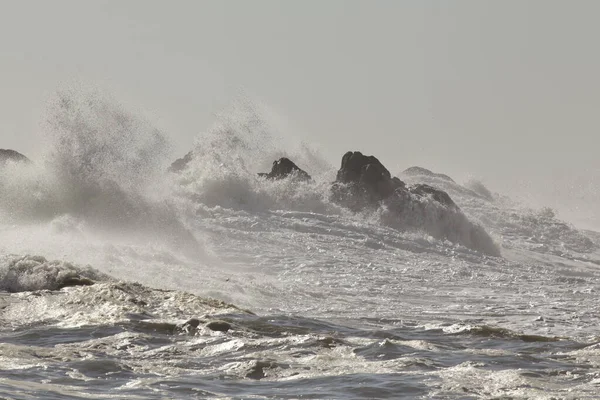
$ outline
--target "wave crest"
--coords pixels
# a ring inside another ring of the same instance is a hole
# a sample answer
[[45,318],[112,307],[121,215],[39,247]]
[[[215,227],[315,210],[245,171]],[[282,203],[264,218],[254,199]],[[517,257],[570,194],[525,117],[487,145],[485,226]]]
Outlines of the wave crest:
[[109,280],[109,277],[89,267],[79,267],[67,262],[61,261],[49,261],[41,256],[26,255],[28,256],[10,257],[1,264],[0,271],[0,289],[9,292],[18,292],[42,290],[57,290],[66,286],[81,285],[87,285],[97,281],[104,281]]

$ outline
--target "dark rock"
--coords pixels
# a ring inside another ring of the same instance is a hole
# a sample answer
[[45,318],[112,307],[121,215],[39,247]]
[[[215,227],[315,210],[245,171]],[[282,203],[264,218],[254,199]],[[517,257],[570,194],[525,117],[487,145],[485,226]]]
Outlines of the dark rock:
[[250,379],[259,380],[264,378],[268,375],[265,374],[265,369],[272,369],[277,367],[277,363],[271,361],[261,360],[256,360],[250,367],[246,372],[245,377]]
[[0,164],[4,164],[9,161],[31,163],[31,162],[27,157],[20,153],[16,151],[8,149],[0,149]]
[[191,319],[185,322],[183,326],[189,326],[195,328],[196,328],[199,326],[200,322],[200,320],[195,318],[191,318]]
[[317,344],[322,347],[331,349],[339,345],[342,345],[347,344],[342,340],[331,336],[327,336],[317,340]]
[[226,332],[230,330],[231,328],[231,324],[225,321],[219,320],[209,321],[205,326],[205,327],[211,330],[216,331]]
[[192,318],[182,324],[177,325],[175,329],[185,333],[191,335],[195,334],[200,323],[200,319]]
[[63,280],[58,286],[57,289],[61,289],[65,287],[82,286],[90,286],[96,284],[93,280],[83,277],[71,276],[73,277],[68,277]]
[[[340,170],[338,171],[336,181],[343,183],[357,183],[363,181],[369,181],[374,182],[383,181],[391,179],[391,174],[381,163],[375,156],[366,156],[359,152],[351,152],[349,151],[343,156]],[[368,168],[370,172],[366,172]]]
[[277,180],[286,178],[290,176],[303,181],[308,181],[312,179],[308,173],[301,169],[293,162],[289,158],[283,157],[278,160],[273,162],[272,170],[268,173],[260,173],[257,175],[271,179]]
[[396,177],[392,178],[390,173],[376,157],[372,156],[366,156],[358,152],[348,152],[343,156],[340,170],[337,173],[336,181],[333,187],[334,200],[343,204],[354,210],[360,209],[366,206],[375,205],[379,202],[389,197],[398,190],[404,190],[406,184]]
[[193,156],[193,152],[189,151],[185,156],[174,161],[171,165],[168,170],[171,172],[179,172],[186,168],[190,161],[192,160]]
[[[342,159],[342,164],[331,190],[331,200],[354,211],[373,209],[383,206],[381,216],[387,225],[403,229],[414,229],[422,231],[438,239],[451,241],[493,256],[499,256],[500,252],[493,240],[482,227],[469,221],[465,215],[446,192],[425,184],[418,184],[408,188],[402,180],[392,176],[375,156],[366,156],[359,152],[347,152]],[[449,177],[416,167],[408,173],[424,175],[432,175],[451,181]]]
[[409,190],[412,193],[420,197],[431,196],[435,200],[440,203],[446,206],[458,209],[458,207],[446,192],[442,190],[436,188],[425,184],[417,184],[410,187]]

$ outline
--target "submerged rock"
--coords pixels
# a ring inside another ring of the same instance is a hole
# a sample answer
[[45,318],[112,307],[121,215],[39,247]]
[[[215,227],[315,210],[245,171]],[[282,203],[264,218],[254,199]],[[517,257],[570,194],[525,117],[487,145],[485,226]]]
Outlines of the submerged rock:
[[195,318],[191,318],[180,326],[177,326],[178,329],[188,334],[194,334],[196,331],[200,323],[200,320]]
[[268,375],[264,371],[276,368],[279,365],[275,362],[267,360],[255,360],[250,366],[246,372],[245,377],[250,379],[259,380],[264,378]]
[[77,276],[72,276],[66,278],[62,281],[58,283],[57,289],[61,289],[65,287],[82,286],[90,286],[95,284],[95,281],[92,280],[88,278]]
[[213,331],[217,331],[226,332],[230,330],[231,328],[231,324],[225,321],[219,320],[209,321],[205,326],[205,327]]
[[286,178],[290,176],[303,181],[308,181],[312,179],[310,175],[300,168],[293,162],[289,158],[283,157],[278,160],[274,161],[271,171],[268,173],[260,173],[257,175],[271,179],[277,180]]
[[9,161],[31,163],[31,161],[24,155],[14,150],[8,149],[0,149],[0,165],[4,164]]

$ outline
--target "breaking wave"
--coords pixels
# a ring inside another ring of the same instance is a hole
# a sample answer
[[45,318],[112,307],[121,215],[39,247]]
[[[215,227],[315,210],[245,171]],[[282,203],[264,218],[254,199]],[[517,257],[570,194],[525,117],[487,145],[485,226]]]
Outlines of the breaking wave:
[[[61,228],[65,221],[99,232],[108,232],[112,238],[160,241],[191,256],[203,254],[201,239],[191,233],[190,226],[214,208],[241,210],[260,213],[281,210],[309,212],[374,222],[402,230],[417,228],[438,239],[452,241],[489,254],[499,254],[492,240],[482,228],[473,224],[459,211],[450,211],[430,198],[424,197],[412,202],[412,208],[400,216],[382,207],[375,222],[369,213],[355,214],[331,201],[330,182],[334,179],[336,168],[328,163],[315,149],[287,138],[263,116],[269,112],[258,104],[245,99],[239,99],[219,117],[213,127],[199,137],[193,149],[184,159],[183,168],[176,174],[167,172],[170,153],[168,138],[147,121],[128,112],[111,98],[98,92],[68,90],[59,93],[49,109],[45,133],[46,149],[43,161],[31,164],[12,164],[0,171],[0,183],[7,189],[0,194],[0,216],[12,221],[49,222]],[[288,179],[273,181],[260,178],[256,173],[268,170],[273,160],[283,156],[291,158],[315,179],[307,182],[299,182]],[[436,177],[454,183],[449,177],[437,173]]]
[[0,290],[11,292],[19,292],[41,290],[56,290],[68,286],[81,286],[90,285],[97,281],[108,281],[109,277],[89,267],[79,267],[67,262],[55,260],[50,262],[41,256],[29,256],[13,256],[5,257],[0,268]]
[[[543,253],[551,239],[553,252],[560,247],[566,251],[586,252],[598,247],[588,237],[551,215],[522,212],[488,189],[481,181],[471,181],[462,186],[447,176],[419,167],[408,168],[401,176],[410,183],[426,183],[447,192],[460,207],[460,211],[452,211],[427,196],[411,202],[411,210],[400,214],[383,207],[375,212],[354,213],[331,201],[331,186],[337,168],[322,157],[316,149],[288,138],[263,115],[269,113],[261,105],[243,98],[236,100],[196,142],[178,173],[167,173],[171,153],[168,138],[146,120],[131,113],[108,96],[95,91],[66,90],[58,94],[50,106],[45,129],[44,158],[33,163],[9,163],[0,170],[0,218],[11,223],[30,222],[49,222],[57,229],[88,229],[94,232],[109,232],[111,237],[163,243],[190,256],[204,255],[203,238],[198,236],[197,222],[215,210],[228,209],[253,213],[265,213],[284,210],[316,213],[383,225],[400,230],[418,230],[435,238],[461,244],[488,254],[498,254],[497,241],[507,248],[517,239],[527,239]],[[283,156],[290,158],[313,177],[313,181],[301,182],[285,179],[276,181],[260,178],[256,173],[268,171],[273,160]]]
[[58,94],[49,108],[45,133],[45,153],[42,161],[32,164],[12,164],[0,171],[0,183],[5,190],[0,194],[0,216],[9,221],[41,222],[50,221],[68,216],[81,222],[95,231],[142,239],[158,239],[187,252],[194,252],[200,245],[181,220],[169,194],[170,190],[164,172],[170,152],[167,138],[144,119],[134,116],[110,98],[98,92],[81,92],[69,90]]

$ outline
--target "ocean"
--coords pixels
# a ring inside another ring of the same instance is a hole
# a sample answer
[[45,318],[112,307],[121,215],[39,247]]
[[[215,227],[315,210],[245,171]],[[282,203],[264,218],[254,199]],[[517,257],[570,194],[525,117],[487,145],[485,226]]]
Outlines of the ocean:
[[[466,218],[447,220],[431,198],[425,196],[411,226],[404,224],[407,219],[384,206],[354,212],[331,200],[330,189],[340,165],[330,165],[313,146],[286,139],[269,125],[256,105],[243,101],[218,118],[214,126],[198,136],[185,168],[178,172],[167,171],[173,158],[168,137],[141,118],[104,96],[64,92],[52,103],[44,129],[42,156],[30,163],[8,162],[0,168],[0,398],[7,399],[481,399],[600,399],[600,306],[600,234],[563,222],[551,208],[531,209],[475,180],[459,184],[450,177],[421,168],[390,172],[408,184],[424,183],[448,193]],[[310,181],[270,180],[257,176],[281,156],[287,156],[314,178]],[[476,246],[469,223],[480,227],[492,240],[498,254]]]

